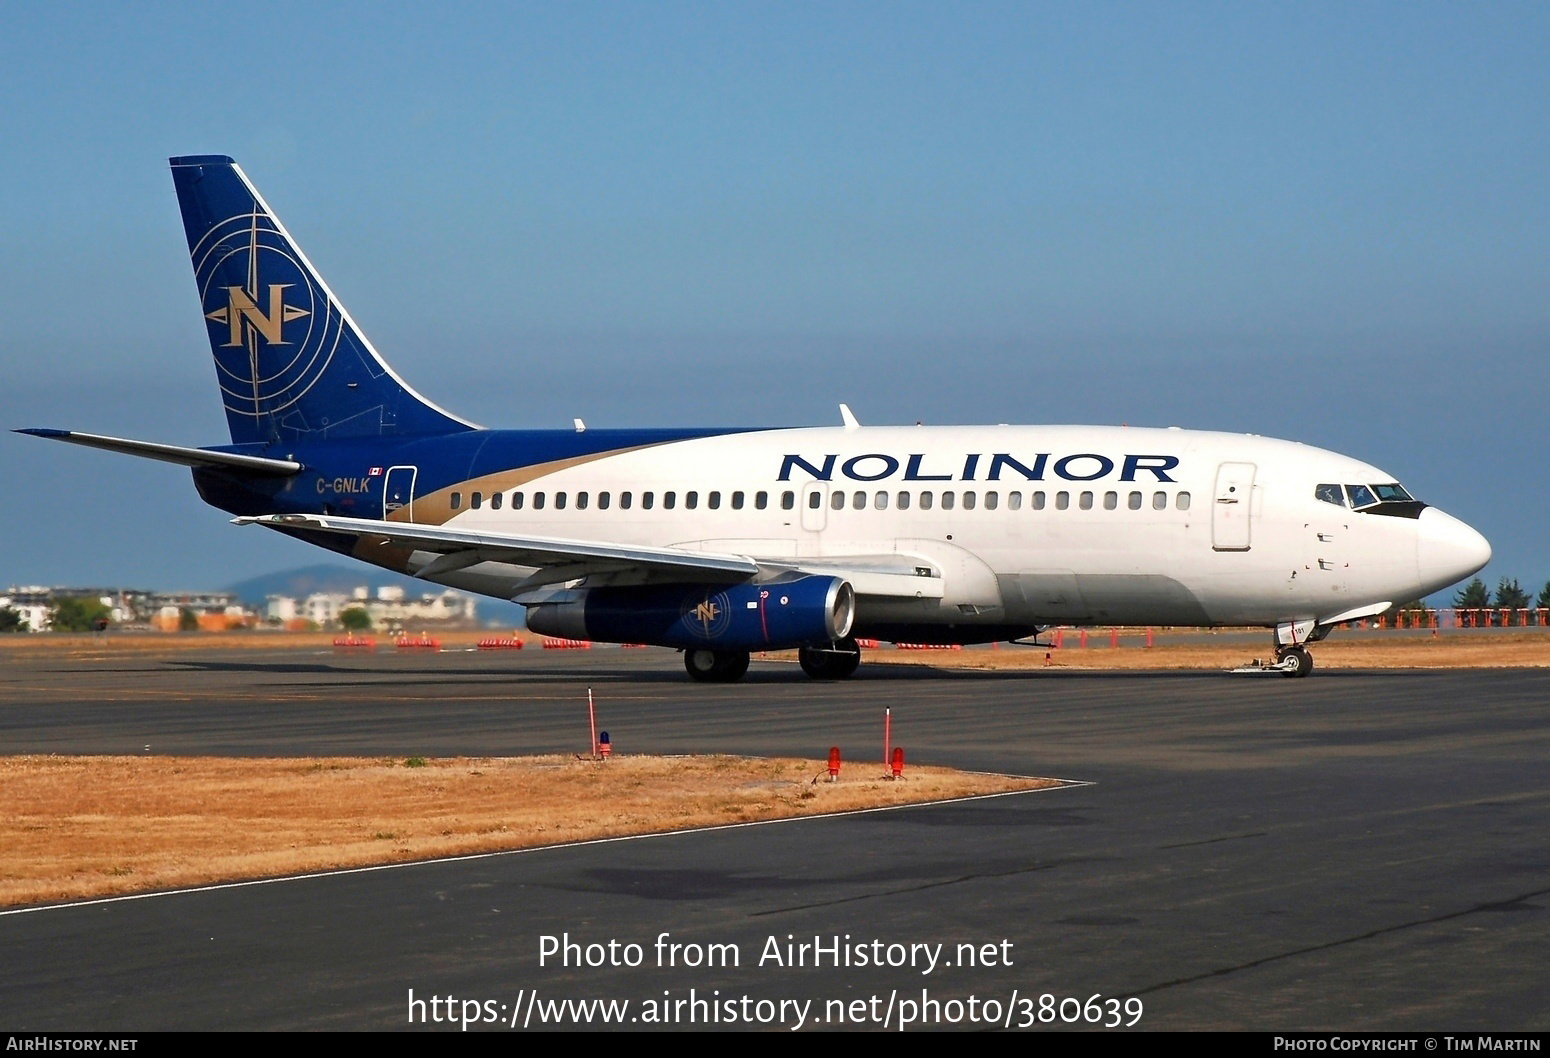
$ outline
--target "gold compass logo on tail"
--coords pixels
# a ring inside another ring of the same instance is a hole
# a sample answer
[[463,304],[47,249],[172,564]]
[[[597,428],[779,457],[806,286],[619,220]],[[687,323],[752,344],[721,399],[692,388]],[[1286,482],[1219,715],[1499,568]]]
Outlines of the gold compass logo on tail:
[[283,324],[311,315],[308,310],[284,304],[283,291],[294,284],[269,284],[268,289],[268,312],[263,311],[242,286],[227,286],[228,305],[205,314],[210,321],[228,324],[230,331],[230,340],[226,343],[226,347],[241,347],[246,344],[244,321],[271,345],[287,345],[283,338]]

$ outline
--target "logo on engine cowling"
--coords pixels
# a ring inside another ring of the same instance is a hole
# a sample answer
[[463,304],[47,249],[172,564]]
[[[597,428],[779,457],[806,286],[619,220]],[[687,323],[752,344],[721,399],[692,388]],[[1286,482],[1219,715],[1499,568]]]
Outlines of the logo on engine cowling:
[[695,594],[687,596],[680,607],[681,621],[691,634],[707,640],[713,639],[725,632],[731,623],[731,609],[725,592],[712,594]]

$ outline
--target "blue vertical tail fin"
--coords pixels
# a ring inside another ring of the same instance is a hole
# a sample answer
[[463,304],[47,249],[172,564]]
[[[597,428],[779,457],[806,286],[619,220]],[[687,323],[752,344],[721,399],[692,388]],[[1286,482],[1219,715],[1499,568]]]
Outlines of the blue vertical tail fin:
[[234,161],[226,156],[188,156],[169,159],[233,443],[460,432],[477,428],[426,400],[400,379],[377,353]]

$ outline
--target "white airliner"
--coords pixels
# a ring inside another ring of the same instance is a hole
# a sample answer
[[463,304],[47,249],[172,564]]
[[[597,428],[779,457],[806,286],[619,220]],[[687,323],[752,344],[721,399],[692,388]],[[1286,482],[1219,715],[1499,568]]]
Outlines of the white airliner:
[[753,651],[795,648],[808,676],[843,679],[859,666],[858,639],[943,644],[1022,640],[1055,625],[1263,626],[1272,631],[1280,671],[1302,677],[1313,667],[1308,648],[1334,626],[1440,590],[1480,570],[1490,559],[1490,544],[1470,526],[1414,498],[1387,473],[1359,460],[1289,441],[1226,433],[1096,426],[865,427],[842,405],[842,427],[797,429],[601,430],[505,431],[481,429],[421,398],[377,354],[239,168],[226,156],[172,158],[173,173],[233,444],[194,449],[49,429],[27,433],[190,466],[206,502],[253,522],[389,569],[527,606],[529,628],[548,635],[682,648],[690,676],[710,682],[741,678]]

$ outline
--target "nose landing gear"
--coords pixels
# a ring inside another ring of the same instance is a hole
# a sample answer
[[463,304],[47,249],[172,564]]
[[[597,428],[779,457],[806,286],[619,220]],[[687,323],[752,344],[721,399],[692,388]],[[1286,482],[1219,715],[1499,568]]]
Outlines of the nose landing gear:
[[1288,677],[1304,677],[1311,673],[1313,666],[1312,654],[1302,645],[1288,647],[1278,648],[1276,655],[1276,668]]

